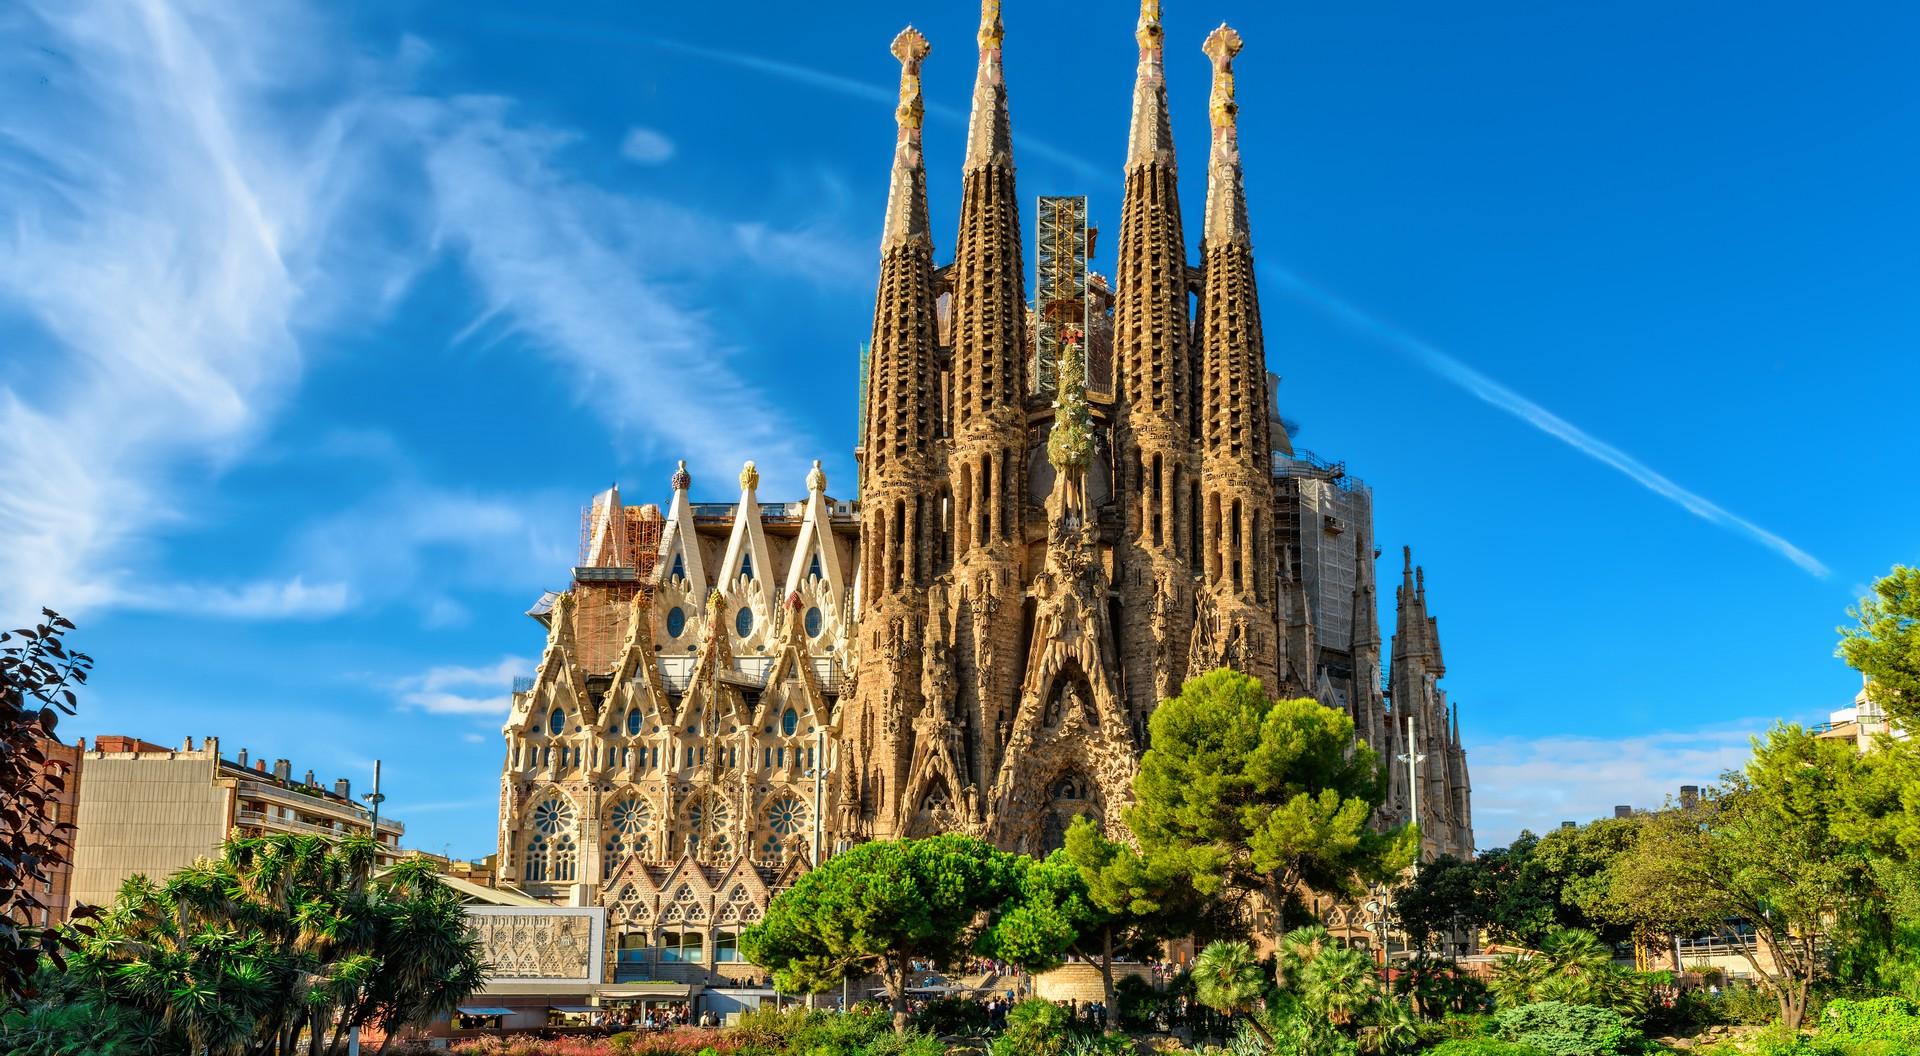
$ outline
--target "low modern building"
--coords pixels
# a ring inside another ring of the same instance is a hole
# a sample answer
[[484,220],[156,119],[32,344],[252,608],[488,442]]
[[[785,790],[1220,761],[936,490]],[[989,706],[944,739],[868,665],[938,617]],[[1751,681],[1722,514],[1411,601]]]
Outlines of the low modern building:
[[[70,904],[102,905],[111,902],[124,880],[137,873],[158,879],[213,853],[229,834],[262,835],[275,833],[330,836],[371,832],[372,819],[367,808],[354,801],[345,778],[321,788],[310,770],[298,781],[287,759],[250,761],[244,749],[233,759],[222,758],[218,737],[207,737],[198,749],[189,737],[176,749],[121,735],[102,735],[90,750],[78,745],[80,781],[72,853]],[[404,827],[397,819],[379,819],[379,840],[385,862],[397,858]]]

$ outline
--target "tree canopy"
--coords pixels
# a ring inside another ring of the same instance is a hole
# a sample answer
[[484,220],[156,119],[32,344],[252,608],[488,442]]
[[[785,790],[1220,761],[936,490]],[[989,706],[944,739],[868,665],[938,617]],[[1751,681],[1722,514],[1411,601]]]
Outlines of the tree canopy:
[[[1647,931],[1671,934],[1721,934],[1744,951],[1757,979],[1778,998],[1783,1022],[1796,1028],[1805,1014],[1812,987],[1826,969],[1826,949],[1839,913],[1871,890],[1871,843],[1856,807],[1867,767],[1850,742],[1821,739],[1798,726],[1784,725],[1771,730],[1743,771],[1731,773],[1696,806],[1659,812],[1648,819],[1635,845],[1613,868],[1611,899],[1633,923]],[[1743,939],[1741,927],[1751,928],[1752,941]]]
[[985,915],[1017,896],[1021,870],[1014,857],[970,836],[946,834],[923,839],[867,842],[835,855],[776,897],[764,919],[741,935],[741,950],[748,959],[771,970],[781,989],[808,994],[827,990],[849,977],[878,974],[891,1000],[897,1029],[904,1033],[908,1019],[906,997],[910,961],[925,960],[944,967],[955,964],[975,949]]
[[1231,885],[1258,892],[1276,917],[1276,934],[1284,932],[1286,908],[1302,885],[1326,893],[1357,894],[1365,880],[1386,878],[1412,862],[1418,837],[1409,826],[1383,832],[1373,825],[1373,814],[1386,797],[1387,773],[1373,749],[1356,741],[1350,717],[1309,699],[1272,701],[1258,680],[1223,668],[1188,681],[1180,695],[1161,704],[1150,722],[1150,744],[1134,784],[1136,801],[1125,817],[1147,857],[1186,872],[1203,895]]
[[1838,654],[1866,677],[1871,698],[1890,718],[1910,729],[1920,729],[1920,568],[1896,565],[1889,574],[1874,583],[1873,592],[1848,613],[1857,621],[1852,627],[1842,627]]
[[[214,1056],[277,1056],[308,1051],[336,1056],[346,1050],[353,1027],[376,1025],[393,1034],[451,1010],[480,988],[486,967],[467,923],[463,903],[421,860],[403,862],[382,874],[373,873],[375,845],[366,837],[275,836],[228,839],[217,859],[205,860],[158,882],[139,875],[130,878],[68,963],[46,986],[46,1010],[84,1008],[87,1023],[118,1022],[124,1026],[127,1052],[204,1052]],[[9,1031],[31,1026],[32,1015],[0,1025],[0,1044]]]

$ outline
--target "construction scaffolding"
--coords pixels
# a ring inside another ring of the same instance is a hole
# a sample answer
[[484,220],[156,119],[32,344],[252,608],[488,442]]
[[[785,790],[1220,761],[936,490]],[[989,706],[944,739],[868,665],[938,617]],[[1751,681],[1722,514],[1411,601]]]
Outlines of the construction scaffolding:
[[[1064,330],[1071,327],[1085,335],[1089,311],[1088,288],[1088,261],[1089,245],[1086,196],[1040,196],[1037,208],[1035,311],[1036,322],[1034,348],[1029,373],[1033,394],[1051,398],[1055,393]],[[1080,342],[1080,354],[1086,357],[1088,342]]]
[[617,661],[628,634],[628,624],[634,595],[650,590],[665,518],[653,504],[634,507],[620,507],[616,493],[609,491],[582,510],[579,561],[574,570],[574,603],[573,628],[578,661],[588,673],[606,673]]

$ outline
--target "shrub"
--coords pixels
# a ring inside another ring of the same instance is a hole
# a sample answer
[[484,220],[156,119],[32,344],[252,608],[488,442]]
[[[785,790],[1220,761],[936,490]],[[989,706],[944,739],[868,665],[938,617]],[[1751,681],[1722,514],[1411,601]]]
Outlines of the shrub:
[[1492,1038],[1457,1038],[1446,1041],[1428,1051],[1423,1056],[1550,1056],[1544,1050],[1527,1044]]
[[1762,1026],[1773,1023],[1779,1017],[1779,1005],[1776,997],[1760,987],[1751,985],[1735,985],[1724,990],[1720,996],[1718,1006],[1719,1016],[1729,1024]]
[[1633,1028],[1620,1013],[1607,1008],[1550,1001],[1542,1001],[1502,1010],[1495,1016],[1502,1037],[1543,1050],[1551,1056],[1612,1056],[1637,1050],[1642,1039],[1639,1031]]
[[990,1056],[1064,1056],[1067,1049],[1070,1020],[1066,1010],[1042,999],[1028,999],[1017,1004],[1008,1012],[1005,1030],[993,1041]]
[[969,999],[949,997],[929,1003],[913,1016],[912,1028],[936,1036],[963,1035],[977,1035],[985,1033],[988,1022],[986,1010],[982,1004]]
[[1899,1052],[1920,1052],[1920,1009],[1904,998],[1891,996],[1862,1000],[1836,998],[1826,1004],[1820,1017],[1820,1036],[1823,1041],[1833,1036],[1856,1042],[1885,1043]]
[[945,1056],[945,1047],[935,1036],[916,1030],[910,1030],[905,1036],[889,1031],[872,1040],[863,1051],[866,1056]]

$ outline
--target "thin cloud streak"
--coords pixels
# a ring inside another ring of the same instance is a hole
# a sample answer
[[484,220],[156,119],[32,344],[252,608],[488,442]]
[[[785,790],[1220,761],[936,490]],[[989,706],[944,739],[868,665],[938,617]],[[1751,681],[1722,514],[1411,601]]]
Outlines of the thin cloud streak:
[[[822,70],[745,53],[710,48],[668,38],[647,38],[660,47],[692,56],[726,64],[862,100],[892,106],[898,102],[896,88],[876,85]],[[1098,166],[1070,152],[1043,141],[1016,132],[1013,136],[1016,152],[1030,154],[1071,170],[1085,178],[1104,179],[1117,177],[1118,168]],[[926,113],[946,123],[964,125],[969,117],[966,111],[940,103],[927,102]]]
[[1269,265],[1263,269],[1300,299],[1347,326],[1412,359],[1455,386],[1620,473],[1704,521],[1745,536],[1780,555],[1819,579],[1831,574],[1827,565],[1782,537],[1688,489],[1611,444],[1596,437],[1431,344],[1359,308],[1286,269]]

